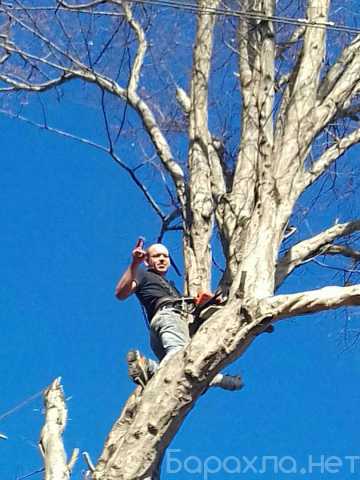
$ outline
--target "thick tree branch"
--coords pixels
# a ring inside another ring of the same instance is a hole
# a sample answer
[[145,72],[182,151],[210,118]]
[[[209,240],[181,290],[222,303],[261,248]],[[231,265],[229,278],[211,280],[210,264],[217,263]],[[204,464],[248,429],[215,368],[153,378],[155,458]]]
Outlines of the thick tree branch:
[[[189,198],[191,214],[186,217],[185,244],[185,258],[187,294],[194,295],[201,290],[208,290],[210,286],[211,264],[211,255],[209,245],[212,231],[214,207],[212,195],[212,184],[215,180],[216,176],[212,174],[210,162],[210,155],[213,163],[218,164],[217,154],[214,148],[210,153],[211,144],[208,126],[208,86],[211,64],[213,37],[213,33],[216,17],[207,13],[201,12],[198,18],[193,61],[190,98],[191,104],[189,115],[189,137],[190,145],[188,157],[189,169]],[[199,8],[202,10],[210,7],[214,8],[218,6],[220,0],[199,0]]]
[[330,0],[308,0],[307,15],[309,25],[305,30],[304,41],[301,56],[293,91],[293,106],[296,110],[300,108],[299,113],[302,118],[301,112],[306,113],[313,108],[315,104],[320,74],[320,70],[323,62],[325,51],[326,28],[315,28],[310,25],[314,22],[325,24],[327,21],[330,3]]
[[[268,270],[260,256],[251,254],[246,248],[251,244],[250,238],[261,237],[270,228],[264,224],[274,220],[272,214],[268,217],[264,210],[276,212],[275,188],[273,171],[275,158],[273,154],[274,142],[273,116],[274,100],[274,65],[275,57],[274,28],[271,20],[262,21],[256,20],[240,19],[238,34],[240,55],[239,62],[240,79],[242,90],[241,134],[240,147],[233,180],[232,190],[225,208],[226,232],[229,238],[228,267],[230,279],[235,277],[240,281],[242,268],[238,266],[243,263],[245,271],[252,272],[251,277],[257,271],[261,263],[263,272]],[[270,18],[274,14],[275,4],[274,0],[264,0],[260,2],[247,1],[249,8],[257,9],[260,4],[262,13]],[[233,285],[236,291],[238,286]],[[273,258],[272,252],[269,258]],[[244,55],[245,61],[242,66]]]
[[360,285],[356,285],[346,287],[330,286],[315,290],[292,294],[284,295],[280,295],[264,300],[260,303],[259,310],[262,316],[268,316],[274,321],[289,317],[313,313],[348,306],[355,306],[360,305]]
[[[256,180],[256,167],[258,159],[259,131],[259,122],[257,104],[258,88],[259,88],[256,74],[259,70],[257,31],[256,26],[249,20],[245,18],[240,18],[237,33],[239,48],[239,79],[241,87],[242,106],[241,117],[240,147],[233,180],[231,199],[229,199],[225,209],[226,227],[228,239],[232,237],[238,223],[246,221],[251,216],[255,194],[254,187]],[[243,8],[251,10],[253,2],[246,0]],[[241,222],[236,218],[241,211]]]
[[287,104],[286,113],[282,121],[283,128],[281,138],[277,137],[277,142],[275,152],[276,164],[275,175],[280,196],[283,199],[298,195],[298,191],[293,192],[293,185],[297,178],[301,178],[303,171],[303,166],[310,144],[314,137],[314,126],[316,122],[314,108],[316,104],[318,87],[321,68],[325,53],[326,29],[315,28],[311,26],[311,22],[322,23],[327,22],[330,0],[308,0],[307,16],[309,23],[304,36],[304,41],[298,63],[293,73],[291,92],[287,92],[290,97],[283,99]]
[[[208,152],[211,175],[211,182],[212,192],[216,204],[220,197],[226,193],[225,173],[223,169],[218,146],[219,140],[213,137],[209,131],[206,137],[211,140],[208,144]],[[176,98],[185,115],[188,116],[191,111],[191,99],[181,87],[176,87]],[[216,212],[218,222],[221,228],[223,221],[223,216],[220,214],[218,208]]]
[[342,53],[338,61],[330,70],[327,76],[324,80],[319,92],[320,102],[316,109],[316,121],[314,127],[314,132],[317,133],[335,116],[340,109],[348,107],[352,98],[360,91],[360,81],[359,77],[360,65],[360,36],[358,36]]
[[325,253],[331,253],[332,248],[334,253],[335,246],[331,246],[332,242],[340,238],[360,230],[360,220],[355,221],[342,224],[337,224],[332,227],[309,239],[307,239],[293,246],[278,262],[276,270],[276,286],[278,287],[293,270],[305,262],[318,255]]
[[321,84],[319,89],[318,96],[320,100],[324,100],[330,93],[334,88],[338,81],[342,81],[342,77],[349,67],[352,61],[359,55],[360,49],[360,35],[358,35],[347,47],[343,49],[338,59],[329,70],[323,80]]
[[[225,179],[226,173],[223,169],[218,146],[219,141],[213,137],[208,131],[206,137],[210,140],[208,143],[208,157],[211,175],[211,187],[214,204],[215,216],[217,222],[219,226],[219,230],[225,244],[227,241],[223,234],[224,220],[224,206],[223,199],[226,192],[226,181]],[[181,87],[176,87],[176,98],[185,115],[188,117],[191,111],[191,99]]]
[[[273,129],[272,115],[274,96],[274,67],[275,51],[273,26],[271,21],[257,21],[253,23],[246,19],[240,19],[238,32],[239,50],[240,54],[239,67],[242,97],[243,101],[242,110],[240,150],[234,176],[232,190],[232,203],[238,215],[241,211],[242,221],[237,220],[238,225],[250,217],[253,209],[255,196],[260,196],[263,201],[269,186],[272,191],[272,169]],[[273,15],[275,4],[273,0],[265,0],[261,2],[262,12],[269,16]],[[229,232],[235,227],[234,221],[229,213]],[[254,2],[247,2],[248,8],[256,8]],[[254,191],[257,180],[259,184],[258,191]]]

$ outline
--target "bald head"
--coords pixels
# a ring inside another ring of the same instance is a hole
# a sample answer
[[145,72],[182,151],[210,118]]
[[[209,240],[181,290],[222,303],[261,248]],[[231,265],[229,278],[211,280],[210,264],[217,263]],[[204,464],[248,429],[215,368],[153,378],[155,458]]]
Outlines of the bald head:
[[170,265],[169,252],[167,248],[163,244],[155,243],[148,247],[147,252],[146,258],[146,262],[149,268],[153,270],[157,273],[161,275],[165,275]]

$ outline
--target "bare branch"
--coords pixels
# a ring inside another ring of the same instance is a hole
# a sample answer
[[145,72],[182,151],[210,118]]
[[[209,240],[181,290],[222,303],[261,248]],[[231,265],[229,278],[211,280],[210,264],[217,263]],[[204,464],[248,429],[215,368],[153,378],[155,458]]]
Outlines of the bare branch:
[[276,52],[276,56],[279,57],[289,48],[296,43],[301,39],[302,39],[306,31],[306,27],[305,25],[301,25],[295,29],[292,33],[289,39],[285,42],[281,44],[279,42],[277,45]]
[[360,142],[360,128],[348,135],[338,140],[338,142],[330,147],[323,153],[319,159],[314,162],[308,171],[304,174],[303,183],[301,188],[305,189],[315,181],[328,169],[330,165],[342,155],[352,146]]
[[77,10],[93,8],[94,7],[101,4],[108,3],[109,0],[94,0],[90,2],[83,4],[78,4],[74,5],[69,3],[64,0],[57,0],[58,4],[70,10]]
[[45,480],[57,480],[61,479],[66,480],[70,479],[70,471],[67,464],[66,455],[63,443],[62,437],[67,421],[67,410],[65,405],[64,394],[60,382],[60,378],[57,378],[44,393],[44,397],[46,416],[45,423],[42,429],[39,446],[44,459],[45,467]]
[[334,118],[334,120],[348,118],[354,121],[359,121],[360,108],[360,104],[354,104],[346,108],[339,108],[338,112]]
[[315,131],[320,131],[337,113],[339,109],[348,107],[352,98],[359,92],[360,88],[359,74],[360,66],[360,36],[358,36],[342,53],[339,59],[329,72],[322,85],[320,92],[320,104],[316,109],[316,116]]
[[[213,204],[211,182],[212,175],[209,166],[209,145],[211,141],[208,126],[208,85],[210,72],[213,42],[213,30],[215,25],[216,17],[206,13],[200,13],[198,17],[196,37],[193,60],[190,97],[191,105],[189,116],[189,137],[190,145],[188,158],[189,164],[189,199],[192,211],[191,217],[186,218],[190,236],[185,236],[185,247],[193,259],[186,265],[188,293],[192,295],[203,289],[207,290],[210,284],[211,258],[209,245],[212,231],[213,214],[214,210]],[[199,0],[199,9],[210,7],[216,9],[220,0]],[[196,279],[196,283],[189,284],[189,278]],[[190,238],[192,239],[192,245],[188,244]],[[216,155],[212,159],[216,163]],[[185,258],[190,259],[186,253]]]
[[69,472],[71,473],[78,459],[79,453],[80,452],[78,448],[76,448],[74,449],[69,462],[68,463],[67,467]]
[[177,87],[176,92],[176,98],[184,113],[187,115],[190,113],[191,107],[191,100],[185,91],[185,90],[180,87]]
[[[241,86],[242,105],[241,120],[241,136],[240,147],[233,179],[232,192],[232,201],[225,208],[225,213],[226,223],[229,239],[233,234],[237,224],[236,216],[240,210],[244,219],[249,217],[253,208],[254,192],[253,188],[256,180],[256,168],[258,156],[259,134],[259,124],[257,104],[258,86],[256,75],[259,69],[258,52],[258,43],[256,39],[257,28],[250,20],[240,17],[237,32],[237,36],[239,47],[239,78]],[[250,9],[251,2],[247,0],[244,3],[244,9]]]
[[0,113],[4,114],[12,118],[17,119],[41,129],[70,139],[97,149],[110,155],[117,165],[124,169],[130,176],[133,181],[142,192],[152,208],[159,216],[163,220],[165,216],[161,209],[146,187],[135,173],[137,168],[136,167],[132,168],[127,165],[118,155],[113,152],[111,152],[109,148],[90,140],[50,126],[46,124],[35,122],[23,116],[11,113],[7,111],[0,109]]
[[128,91],[134,94],[137,90],[138,85],[140,76],[140,72],[143,65],[144,60],[147,49],[147,43],[144,31],[138,22],[134,18],[132,14],[132,10],[127,1],[123,1],[122,4],[126,19],[131,28],[135,32],[137,39],[138,43],[138,47],[135,59],[131,70],[130,77],[128,84]]
[[359,55],[360,49],[360,35],[358,35],[347,47],[343,49],[338,59],[334,65],[330,68],[327,74],[324,78],[320,86],[318,94],[319,98],[322,100],[326,98],[334,88],[337,83],[342,77],[349,67],[354,58]]
[[[212,192],[216,203],[219,198],[226,193],[225,175],[221,163],[221,159],[219,155],[219,148],[216,147],[219,142],[218,139],[212,138],[210,133],[207,131],[207,137],[210,141],[208,145],[208,153],[211,175],[211,182]],[[180,87],[176,87],[176,98],[185,115],[189,116],[192,106],[191,100],[185,90]],[[217,217],[219,224],[223,224],[223,216],[217,209]]]
[[4,74],[0,74],[0,80],[1,80],[12,86],[9,88],[0,88],[0,92],[8,91],[16,91],[21,90],[25,91],[42,92],[50,89],[60,85],[64,83],[69,80],[74,78],[74,75],[71,73],[66,73],[66,72],[57,78],[43,83],[37,83],[39,84],[15,80]]
[[161,243],[164,235],[167,231],[174,230],[175,227],[170,226],[173,221],[178,218],[181,214],[180,210],[177,208],[163,219],[163,221],[160,233],[157,240],[158,243]]
[[335,309],[346,306],[355,306],[360,305],[360,285],[355,285],[346,287],[330,286],[320,289],[293,294],[275,296],[271,298],[263,300],[260,304],[260,311],[262,315],[271,317],[273,321],[288,317],[314,313],[331,309]]
[[326,29],[313,28],[310,23],[327,23],[330,1],[308,0],[307,16],[309,25],[306,29],[303,46],[298,62],[293,71],[291,91],[287,90],[287,95],[284,100],[286,104],[286,112],[281,108],[281,120],[283,128],[281,132],[281,138],[277,138],[276,151],[277,163],[275,173],[277,180],[280,195],[288,199],[292,190],[293,183],[297,176],[302,175],[303,169],[303,163],[306,157],[310,144],[314,137],[314,125],[317,121],[312,117],[318,113],[314,111],[317,99],[317,93],[321,68],[325,52]]
[[300,112],[308,113],[314,107],[316,99],[316,94],[320,75],[320,71],[324,56],[325,50],[325,43],[326,29],[313,28],[310,23],[327,23],[330,1],[328,0],[308,0],[307,16],[309,23],[304,36],[304,42],[301,54],[301,58],[294,86],[294,99],[295,103],[301,100],[304,105],[293,105],[301,108]]
[[291,272],[300,265],[318,255],[325,253],[331,253],[326,249],[331,248],[330,244],[335,240],[360,230],[360,220],[355,221],[342,224],[337,224],[332,227],[309,239],[307,239],[293,246],[278,262],[276,270],[276,286],[278,287]]
[[[57,45],[44,35],[36,28],[31,27],[25,22],[12,13],[11,9],[5,9],[4,12],[7,17],[13,22],[19,25],[23,29],[31,34],[35,37],[39,39],[51,52],[55,52],[61,56],[71,61],[72,64],[81,70],[87,70],[87,68],[81,61],[74,57],[69,53],[63,50]],[[44,57],[27,54],[26,52],[22,52],[29,58],[33,58],[51,66],[53,65],[52,62],[46,61]],[[13,51],[16,53],[21,53],[21,49],[16,47],[10,48],[9,46],[5,46],[7,51]],[[55,64],[54,63],[54,67],[62,69],[62,67]]]
[[90,472],[94,472],[95,471],[95,467],[88,452],[84,451],[82,455],[87,465]]
[[180,165],[174,160],[169,144],[161,131],[152,111],[145,101],[140,98],[137,93],[129,93],[128,99],[130,104],[139,114],[143,122],[143,124],[155,147],[161,161],[165,168],[169,173],[173,180],[175,185],[180,203],[183,209],[185,204],[185,178],[184,173]]
[[323,253],[329,255],[341,255],[352,259],[356,261],[360,261],[360,251],[354,250],[344,245],[330,245],[326,247],[325,247]]
[[[262,1],[263,14],[269,16],[269,21],[263,22],[240,19],[238,34],[240,56],[239,61],[240,82],[241,82],[243,102],[242,109],[240,150],[234,175],[232,191],[232,203],[235,207],[236,216],[241,213],[241,220],[234,223],[234,220],[228,209],[227,216],[228,227],[231,236],[231,230],[250,217],[254,205],[254,201],[257,194],[262,196],[268,194],[268,187],[273,180],[272,170],[273,166],[273,148],[274,136],[272,116],[274,96],[274,63],[275,55],[274,32],[273,24],[270,19],[274,12],[275,4],[272,0]],[[255,2],[247,2],[248,8],[254,8]],[[257,179],[261,185],[256,193],[255,186]]]
[[[60,48],[43,35],[29,26],[6,9],[7,16],[41,41],[51,50],[55,51],[71,62],[72,66],[66,66],[56,62],[49,60],[45,57],[32,54],[20,49],[19,47],[11,46],[7,47],[8,52],[19,54],[25,60],[33,60],[61,71],[63,75],[81,78],[85,81],[96,84],[102,89],[129,103],[139,115],[148,134],[153,143],[160,158],[164,166],[170,174],[175,184],[181,205],[184,206],[185,198],[185,193],[184,174],[179,164],[174,159],[169,144],[161,131],[153,113],[147,103],[139,97],[136,89],[139,78],[140,71],[146,50],[146,42],[144,34],[139,24],[133,19],[130,8],[125,4],[121,3],[124,7],[127,18],[130,25],[136,33],[139,45],[136,57],[130,77],[129,88],[126,89],[122,87],[114,80],[88,67]],[[111,2],[120,5],[118,1]]]

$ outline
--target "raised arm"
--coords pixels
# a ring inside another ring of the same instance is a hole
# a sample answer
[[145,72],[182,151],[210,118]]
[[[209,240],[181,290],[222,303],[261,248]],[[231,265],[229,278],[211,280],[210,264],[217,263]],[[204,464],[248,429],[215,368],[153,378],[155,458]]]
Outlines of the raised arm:
[[141,237],[137,242],[133,251],[132,252],[132,259],[131,263],[127,269],[123,274],[116,285],[115,292],[116,297],[120,300],[123,300],[129,297],[135,290],[137,285],[136,282],[136,273],[139,266],[145,258],[147,252],[143,249],[143,245],[144,241]]

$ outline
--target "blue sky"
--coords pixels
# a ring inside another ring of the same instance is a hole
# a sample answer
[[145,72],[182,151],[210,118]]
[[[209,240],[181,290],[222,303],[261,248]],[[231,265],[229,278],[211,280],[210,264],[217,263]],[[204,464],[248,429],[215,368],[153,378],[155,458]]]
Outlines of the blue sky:
[[[133,388],[126,371],[125,354],[133,346],[150,355],[145,323],[135,298],[120,303],[114,296],[115,283],[129,263],[131,250],[138,236],[143,234],[149,242],[154,241],[160,229],[160,222],[126,175],[105,153],[0,115],[1,169],[0,210],[0,266],[2,274],[0,293],[0,431],[10,438],[0,442],[0,480],[18,480],[43,466],[37,445],[43,420],[40,396],[8,415],[11,410],[39,392],[58,376],[62,376],[69,412],[69,420],[65,435],[65,444],[68,454],[76,447],[89,452],[95,463],[108,432]],[[242,358],[228,368],[228,373],[242,373],[246,386],[241,392],[231,393],[213,389],[201,398],[171,445],[171,458],[176,459],[182,470],[175,474],[164,464],[164,479],[212,479],[261,477],[265,480],[274,478],[274,469],[255,474],[243,459],[254,460],[258,471],[263,457],[292,458],[300,468],[307,465],[311,455],[314,462],[334,456],[344,462],[344,467],[334,474],[314,466],[311,478],[353,478],[360,470],[359,459],[353,475],[345,457],[359,456],[360,344],[344,350],[345,332],[359,327],[358,310],[327,313],[285,321],[277,325],[274,335],[260,335]],[[305,237],[331,225],[337,218],[342,222],[358,216],[357,176],[338,177],[334,188],[303,217],[304,211],[309,209],[309,193],[302,198],[297,213]],[[66,129],[88,134],[97,141],[103,141],[103,129],[92,103],[80,99],[77,103],[49,104],[49,120]],[[319,287],[342,280],[321,269],[310,265],[294,274],[286,289],[290,291]],[[182,268],[180,237],[170,232],[165,240],[178,264]],[[120,149],[122,157],[131,163],[137,160],[140,151],[130,145]],[[286,461],[277,475],[280,479],[293,476]],[[234,456],[242,462],[243,474],[230,473],[236,464]],[[79,460],[72,478],[80,479],[84,464]],[[349,155],[346,163],[349,176],[357,157]],[[181,290],[182,282],[172,270],[170,276]],[[232,105],[232,116],[238,115],[238,105]],[[234,142],[238,136],[237,124],[232,131]]]

